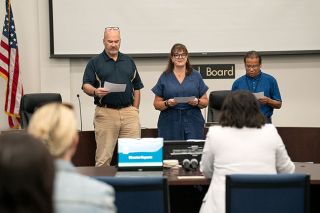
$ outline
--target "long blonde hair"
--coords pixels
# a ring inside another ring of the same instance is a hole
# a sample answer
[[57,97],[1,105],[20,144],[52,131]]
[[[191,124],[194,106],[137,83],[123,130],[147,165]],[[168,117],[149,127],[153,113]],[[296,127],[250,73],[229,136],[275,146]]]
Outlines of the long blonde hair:
[[34,136],[42,140],[47,147],[50,153],[55,157],[61,157],[68,149],[71,145],[76,136],[77,132],[77,124],[74,112],[71,106],[55,103],[50,103],[52,104],[47,104],[38,109],[33,115],[30,123],[28,127],[28,132]]

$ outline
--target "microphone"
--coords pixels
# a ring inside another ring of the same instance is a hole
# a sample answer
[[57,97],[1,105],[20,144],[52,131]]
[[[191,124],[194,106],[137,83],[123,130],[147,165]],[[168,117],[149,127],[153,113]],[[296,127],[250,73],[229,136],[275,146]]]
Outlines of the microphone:
[[82,118],[81,105],[80,96],[78,93],[77,95],[79,106],[80,118],[81,130],[82,132]]
[[184,159],[182,163],[182,167],[187,171],[194,170],[198,168],[199,164],[197,159],[194,158],[190,160],[188,159]]
[[199,164],[197,159],[193,158],[194,159],[191,159],[190,163],[190,167],[193,169],[197,169]]
[[182,163],[183,168],[186,170],[190,170],[190,164],[191,164],[189,159],[184,159]]

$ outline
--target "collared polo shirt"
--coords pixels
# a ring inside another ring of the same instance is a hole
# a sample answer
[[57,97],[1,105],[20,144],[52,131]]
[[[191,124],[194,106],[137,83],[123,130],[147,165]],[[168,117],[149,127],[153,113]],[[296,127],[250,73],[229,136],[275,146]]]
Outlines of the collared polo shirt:
[[86,66],[83,78],[83,84],[89,84],[96,88],[100,87],[104,87],[104,83],[105,81],[118,84],[126,84],[125,92],[118,92],[110,93],[102,98],[96,97],[94,99],[94,103],[97,105],[103,104],[104,105],[123,106],[132,105],[134,96],[133,95],[134,90],[141,90],[144,86],[142,82],[133,59],[126,55],[119,52],[117,60],[115,61],[111,58],[103,50],[103,52],[90,60]]

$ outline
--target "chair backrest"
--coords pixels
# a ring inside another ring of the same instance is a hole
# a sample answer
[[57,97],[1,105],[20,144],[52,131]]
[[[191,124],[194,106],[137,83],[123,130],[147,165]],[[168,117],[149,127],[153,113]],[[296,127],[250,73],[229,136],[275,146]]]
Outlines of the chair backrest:
[[140,212],[165,213],[169,213],[169,197],[168,192],[167,179],[162,177],[103,177],[99,177],[95,177],[96,179],[106,183],[113,186],[115,190],[116,196],[115,205],[116,203],[117,211],[119,213],[136,212]]
[[221,108],[225,98],[231,91],[229,90],[219,90],[215,91],[212,91],[209,96],[209,100],[207,118],[207,122],[219,122],[221,112]]
[[19,109],[20,115],[20,122],[21,128],[25,129],[28,125],[32,115],[35,111],[38,108],[44,105],[45,104],[53,102],[57,102],[61,103],[62,101],[61,95],[58,93],[34,93],[32,94],[26,94],[21,98],[20,111]]
[[271,213],[309,213],[309,187],[310,177],[306,174],[277,174],[273,175],[226,175],[226,213]]

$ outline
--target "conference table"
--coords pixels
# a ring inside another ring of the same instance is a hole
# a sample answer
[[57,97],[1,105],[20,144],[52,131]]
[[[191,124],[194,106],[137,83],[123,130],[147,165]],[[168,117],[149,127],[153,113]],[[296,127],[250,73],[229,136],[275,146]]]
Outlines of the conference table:
[[[310,198],[311,212],[320,212],[320,201],[319,203],[316,196],[320,196],[320,163],[320,136],[320,127],[276,127],[285,145],[289,155],[294,162],[312,162],[315,164],[309,163],[296,163],[296,172],[308,173],[311,177]],[[177,170],[164,170],[164,174],[167,178],[169,187],[170,204],[172,213],[189,213],[198,212],[202,202],[202,199],[207,191],[209,186],[210,180],[200,176],[201,175],[199,171],[194,171],[186,172],[181,169]],[[117,171],[115,167],[99,168],[94,167],[94,159],[96,146],[94,132],[92,131],[80,131],[79,133],[80,139],[78,148],[72,160],[75,165],[80,167],[77,168],[80,173],[91,176],[114,176]],[[157,128],[147,128],[141,130],[141,137],[157,137]],[[113,159],[111,163],[116,164],[116,159]],[[205,135],[208,130],[208,128],[205,128]]]
[[[170,204],[171,212],[176,213],[182,212],[183,213],[194,212],[198,212],[202,202],[202,198],[203,198],[207,190],[211,180],[204,177],[199,170],[186,171],[181,168],[177,169],[169,169],[165,168],[163,171],[163,176],[167,178],[169,189]],[[305,162],[296,162],[296,173],[306,173],[310,175],[310,199],[311,213],[315,212],[320,213],[320,204],[317,199],[317,196],[320,196],[320,164],[317,164]],[[117,172],[117,168],[114,166],[110,166],[108,167],[76,167],[77,171],[83,175],[92,176],[115,176]]]
[[[320,127],[276,127],[285,145],[289,155],[293,161],[298,162],[309,162],[320,163]],[[96,147],[94,131],[79,131],[79,139],[80,139],[77,150],[72,160],[75,166],[94,166],[95,162],[95,153]],[[141,130],[141,137],[157,137],[157,128],[145,128]],[[204,131],[205,133],[209,130],[205,127]],[[116,160],[117,159],[113,159],[112,163],[115,164]]]

